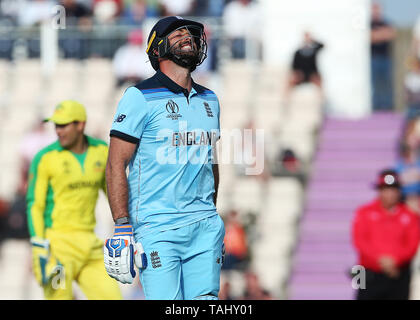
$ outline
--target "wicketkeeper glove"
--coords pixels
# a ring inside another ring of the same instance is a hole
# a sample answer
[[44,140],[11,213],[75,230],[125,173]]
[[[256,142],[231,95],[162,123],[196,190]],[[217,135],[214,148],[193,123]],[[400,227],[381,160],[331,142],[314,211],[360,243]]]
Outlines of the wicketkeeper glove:
[[32,247],[32,255],[33,263],[32,265],[34,274],[38,283],[42,286],[47,285],[52,278],[54,276],[60,272],[61,264],[55,257],[51,255],[50,248],[50,244],[48,240],[40,238],[32,237],[30,240]]
[[105,241],[104,250],[104,261],[106,270],[109,276],[124,284],[131,284],[136,275],[134,266],[136,266],[140,269],[146,268],[147,264],[147,258],[141,243],[134,242],[132,225],[128,224],[122,225],[115,225],[115,229],[113,237]]

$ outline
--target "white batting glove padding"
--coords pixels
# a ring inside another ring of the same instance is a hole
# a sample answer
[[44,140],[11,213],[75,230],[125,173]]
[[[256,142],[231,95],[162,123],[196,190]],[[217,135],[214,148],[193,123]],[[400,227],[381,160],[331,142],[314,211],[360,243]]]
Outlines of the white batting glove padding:
[[111,239],[106,239],[104,247],[104,260],[105,268],[109,276],[124,284],[131,284],[136,275],[135,266],[138,268],[145,268],[147,265],[147,257],[141,244],[134,242],[133,234],[131,225],[116,225],[114,235]]

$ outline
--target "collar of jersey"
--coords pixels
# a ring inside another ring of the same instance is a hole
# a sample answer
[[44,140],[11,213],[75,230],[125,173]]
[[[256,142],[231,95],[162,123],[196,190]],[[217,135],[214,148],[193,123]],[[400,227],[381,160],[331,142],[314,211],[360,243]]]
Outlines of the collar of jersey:
[[[184,93],[187,97],[188,95],[188,90],[180,86],[172,80],[169,77],[159,70],[157,70],[156,77],[161,84],[163,85],[171,91],[175,93]],[[192,80],[192,88],[198,93],[203,93],[204,91],[203,89]]]

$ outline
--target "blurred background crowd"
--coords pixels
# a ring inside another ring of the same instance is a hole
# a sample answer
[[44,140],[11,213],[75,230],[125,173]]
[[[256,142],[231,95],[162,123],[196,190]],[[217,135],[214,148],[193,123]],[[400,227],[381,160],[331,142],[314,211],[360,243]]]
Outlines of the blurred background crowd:
[[[36,152],[56,139],[53,128],[42,122],[58,102],[67,99],[75,99],[87,106],[89,134],[108,141],[109,128],[119,99],[127,87],[152,75],[153,71],[145,53],[147,35],[154,22],[162,16],[175,15],[199,20],[205,24],[209,47],[208,58],[193,74],[193,79],[217,92],[221,103],[221,128],[228,130],[252,130],[254,145],[244,143],[241,152],[250,154],[253,160],[248,163],[222,163],[218,210],[225,222],[226,259],[223,267],[220,299],[355,299],[350,270],[358,262],[356,248],[352,245],[351,228],[356,208],[377,196],[372,185],[381,169],[390,168],[398,171],[404,203],[420,215],[420,5],[415,1],[359,1],[366,13],[363,27],[353,29],[363,35],[367,65],[362,66],[370,92],[365,115],[354,118],[337,117],[329,113],[331,90],[327,89],[335,66],[324,55],[335,54],[334,44],[309,23],[295,33],[295,46],[286,48],[289,53],[287,63],[273,64],[267,57],[267,40],[281,43],[282,39],[264,39],[263,25],[268,1],[236,0],[0,0],[0,164],[3,169],[0,176],[0,299],[40,299],[42,295],[31,274],[25,199],[29,164]],[[104,238],[112,231],[112,218],[103,194],[97,208],[97,233]],[[65,28],[58,28],[55,34],[43,34],[46,21],[60,10],[58,5],[65,9]],[[412,257],[411,299],[420,299],[420,257]],[[137,283],[123,288],[125,299],[144,299],[141,287]],[[258,151],[264,155],[264,170],[256,175],[247,175],[245,169],[255,167]],[[355,97],[363,94],[349,86],[346,90]],[[264,129],[263,141],[257,134],[258,129]],[[353,64],[346,57],[339,64]],[[339,81],[352,76],[339,74]],[[277,6],[280,11],[286,1],[280,1]],[[84,299],[79,290],[74,298]],[[56,49],[56,57],[50,55]]]

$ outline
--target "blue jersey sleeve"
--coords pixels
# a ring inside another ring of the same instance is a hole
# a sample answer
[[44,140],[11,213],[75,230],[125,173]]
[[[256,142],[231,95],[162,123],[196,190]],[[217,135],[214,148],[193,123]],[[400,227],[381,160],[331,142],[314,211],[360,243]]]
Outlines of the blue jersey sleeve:
[[148,120],[148,106],[141,91],[134,87],[129,87],[126,91],[120,101],[117,109],[111,129],[110,136],[116,136],[124,140],[134,143],[138,143],[143,133],[146,124]]

